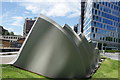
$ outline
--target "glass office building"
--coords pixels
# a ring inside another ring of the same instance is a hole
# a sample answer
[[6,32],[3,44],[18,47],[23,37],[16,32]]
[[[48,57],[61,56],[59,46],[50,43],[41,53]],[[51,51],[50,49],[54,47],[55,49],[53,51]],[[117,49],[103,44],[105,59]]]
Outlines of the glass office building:
[[86,0],[84,8],[84,18],[83,23],[84,21],[83,26],[84,26],[83,29],[83,34],[85,35],[88,40],[90,40],[98,46],[100,50],[109,50],[113,49],[111,50],[116,50],[120,49],[120,2],[104,2],[99,0],[95,1],[90,0]]

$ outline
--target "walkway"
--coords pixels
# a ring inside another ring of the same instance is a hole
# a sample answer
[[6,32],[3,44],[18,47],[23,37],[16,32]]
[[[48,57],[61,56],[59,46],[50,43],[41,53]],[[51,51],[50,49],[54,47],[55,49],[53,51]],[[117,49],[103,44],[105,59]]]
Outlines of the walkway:
[[119,60],[120,62],[120,53],[99,53],[102,55],[108,58],[115,60]]

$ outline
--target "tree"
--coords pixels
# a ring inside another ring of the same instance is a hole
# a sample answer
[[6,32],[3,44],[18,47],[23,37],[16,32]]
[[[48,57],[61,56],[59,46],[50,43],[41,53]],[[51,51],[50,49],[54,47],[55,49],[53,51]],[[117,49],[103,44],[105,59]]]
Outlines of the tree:
[[6,32],[5,30],[4,35],[10,35],[10,34],[7,30]]
[[14,35],[14,32],[10,32],[10,35]]

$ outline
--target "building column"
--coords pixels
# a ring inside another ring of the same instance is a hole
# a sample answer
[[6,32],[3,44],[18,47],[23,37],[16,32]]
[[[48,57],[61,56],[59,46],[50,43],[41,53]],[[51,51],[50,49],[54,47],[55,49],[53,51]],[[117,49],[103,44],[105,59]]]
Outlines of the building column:
[[96,48],[100,49],[98,47],[98,42],[96,42]]
[[101,50],[103,50],[103,44],[102,42]]

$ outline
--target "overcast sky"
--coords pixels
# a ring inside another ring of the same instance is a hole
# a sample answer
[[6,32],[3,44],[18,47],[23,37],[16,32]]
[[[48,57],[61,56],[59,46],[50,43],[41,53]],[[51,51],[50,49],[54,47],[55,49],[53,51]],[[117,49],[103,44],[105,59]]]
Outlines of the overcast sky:
[[2,18],[2,23],[0,25],[5,26],[3,27],[9,30],[9,31],[13,31],[14,33],[18,35],[22,35],[23,29],[24,20],[27,16],[27,18],[32,18],[37,17],[41,14],[42,14],[52,19],[62,26],[65,24],[67,24],[72,27],[76,24],[78,23],[80,16],[79,18],[80,14],[80,4],[79,0],[17,0],[19,1],[15,0],[2,0],[4,1],[0,2],[0,6],[2,9],[0,16],[1,20]]

